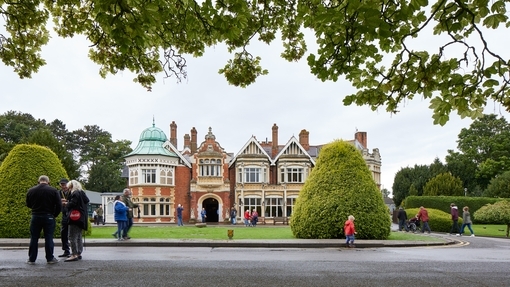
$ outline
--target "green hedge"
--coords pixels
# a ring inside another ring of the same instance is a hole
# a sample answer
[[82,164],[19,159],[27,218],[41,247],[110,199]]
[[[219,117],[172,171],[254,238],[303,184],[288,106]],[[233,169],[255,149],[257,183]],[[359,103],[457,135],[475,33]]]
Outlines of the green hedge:
[[[429,225],[432,231],[437,232],[442,232],[449,233],[452,227],[452,223],[451,216],[449,212],[447,213],[441,210],[430,208],[425,207],[428,212],[429,218]],[[411,208],[406,210],[409,219],[418,214],[420,208]],[[458,223],[460,228],[462,224],[462,209],[459,212],[459,219]],[[420,230],[423,223],[420,222]]]
[[477,223],[474,213],[479,209],[487,204],[492,204],[503,199],[498,198],[478,197],[450,196],[409,196],[402,202],[406,209],[414,208],[418,208],[421,206],[427,207],[427,210],[432,209],[437,209],[450,214],[450,204],[454,203],[458,206],[459,212],[459,217],[461,217],[463,207],[468,205],[471,215],[472,221]]
[[[46,147],[35,145],[20,144],[15,146],[9,153],[0,166],[0,238],[30,238],[30,232],[29,228],[31,216],[31,211],[26,205],[26,194],[28,189],[38,184],[38,179],[40,175],[47,175],[50,180],[50,185],[57,187],[60,178],[67,177],[66,172],[56,154]],[[60,216],[58,217],[55,233],[55,237],[60,237]]]

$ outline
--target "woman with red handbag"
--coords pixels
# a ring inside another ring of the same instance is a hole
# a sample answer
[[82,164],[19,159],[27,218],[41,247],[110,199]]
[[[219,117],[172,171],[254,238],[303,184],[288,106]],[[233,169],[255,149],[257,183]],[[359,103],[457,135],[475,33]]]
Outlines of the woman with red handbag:
[[88,225],[87,224],[88,219],[87,208],[87,204],[89,203],[89,199],[83,190],[81,184],[75,180],[71,180],[67,185],[70,192],[67,203],[68,213],[69,237],[72,255],[66,259],[65,262],[76,261],[82,259],[81,255],[83,248],[82,230],[87,230]]

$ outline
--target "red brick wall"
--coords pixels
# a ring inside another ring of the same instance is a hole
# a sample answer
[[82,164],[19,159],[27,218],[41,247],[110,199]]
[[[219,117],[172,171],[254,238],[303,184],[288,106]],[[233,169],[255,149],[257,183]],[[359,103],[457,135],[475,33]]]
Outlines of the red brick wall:
[[[175,172],[175,194],[174,211],[178,204],[182,204],[184,208],[183,213],[183,221],[189,221],[190,215],[190,200],[188,195],[190,190],[190,184],[191,176],[190,169],[185,166],[177,166]],[[177,217],[177,213],[172,216]]]

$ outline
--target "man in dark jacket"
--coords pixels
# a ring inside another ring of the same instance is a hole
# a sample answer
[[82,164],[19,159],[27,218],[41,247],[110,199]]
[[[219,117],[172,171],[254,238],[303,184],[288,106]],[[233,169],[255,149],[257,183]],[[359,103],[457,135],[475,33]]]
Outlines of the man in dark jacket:
[[458,224],[458,210],[457,206],[453,203],[452,202],[450,206],[451,208],[451,212],[452,226],[449,235],[451,235],[455,233],[458,236],[460,236],[460,230]]
[[62,209],[61,232],[61,244],[63,253],[57,257],[66,257],[70,256],[70,248],[68,236],[68,212],[67,203],[70,193],[69,189],[67,187],[68,179],[62,178],[59,183],[61,189],[59,190],[60,196],[62,200]]
[[53,256],[54,248],[53,235],[56,225],[55,218],[60,214],[62,207],[61,199],[57,190],[49,185],[49,178],[45,175],[41,175],[38,180],[39,184],[36,186],[29,189],[26,196],[26,206],[32,210],[32,215],[30,225],[30,233],[31,235],[29,249],[29,257],[27,264],[34,265],[37,258],[38,252],[38,241],[41,230],[44,232],[45,244],[45,250],[46,260],[48,264],[53,264],[59,261]]
[[121,199],[124,203],[129,209],[127,216],[128,218],[127,225],[123,233],[123,237],[125,240],[130,238],[128,235],[129,231],[133,224],[133,210],[138,207],[138,204],[132,202],[131,198],[132,196],[131,190],[129,188],[125,188],[127,189],[124,189],[123,194],[121,197]]
[[405,229],[407,233],[409,230],[406,223],[407,219],[407,214],[403,207],[399,207],[399,211],[398,212],[397,217],[399,221],[399,231],[401,231],[404,229]]

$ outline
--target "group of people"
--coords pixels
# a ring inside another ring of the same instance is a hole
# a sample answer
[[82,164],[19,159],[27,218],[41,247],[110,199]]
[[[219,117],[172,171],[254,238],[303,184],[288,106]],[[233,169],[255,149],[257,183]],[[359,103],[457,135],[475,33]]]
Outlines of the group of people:
[[138,208],[138,204],[132,202],[131,198],[132,194],[131,189],[127,188],[123,190],[122,196],[118,194],[115,198],[114,207],[114,219],[117,223],[117,231],[111,235],[120,241],[131,239],[128,234],[130,230],[133,225],[133,219],[134,211],[133,213],[134,208]]
[[89,200],[82,187],[78,181],[74,180],[61,179],[59,183],[61,189],[59,190],[49,185],[50,181],[48,176],[42,174],[38,180],[38,185],[29,189],[26,195],[26,206],[30,208],[32,216],[30,223],[30,240],[27,264],[34,265],[38,255],[38,241],[41,231],[43,231],[45,240],[45,256],[48,264],[58,263],[58,259],[54,257],[54,247],[53,234],[56,226],[56,222],[55,218],[62,212],[61,239],[64,253],[58,257],[66,257],[65,262],[77,261],[82,259],[83,244],[82,231],[87,229],[88,214],[87,213],[87,207]]
[[244,214],[244,225],[248,227],[256,227],[258,220],[259,215],[255,208],[250,214],[250,210],[248,209],[247,208]]
[[[450,203],[450,212],[452,223],[451,231],[447,234],[452,235],[456,233],[457,236],[462,236],[466,226],[470,231],[472,237],[475,237],[474,233],[472,229],[472,222],[468,206],[464,206],[462,215],[463,221],[462,225],[459,229],[458,223],[459,215],[458,208],[455,203]],[[426,230],[430,234],[431,230],[429,224],[429,217],[427,209],[421,205],[419,212],[415,217],[414,220],[421,222],[421,231],[423,234]],[[409,230],[407,224],[408,220],[406,211],[400,206],[397,216],[399,223],[399,231],[405,230],[407,233]]]
[[104,216],[103,218],[104,212],[102,206],[99,206],[98,208],[93,211],[93,217],[95,226],[96,225],[101,225],[99,224],[105,225]]

